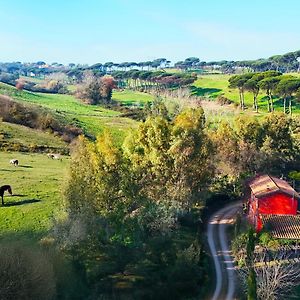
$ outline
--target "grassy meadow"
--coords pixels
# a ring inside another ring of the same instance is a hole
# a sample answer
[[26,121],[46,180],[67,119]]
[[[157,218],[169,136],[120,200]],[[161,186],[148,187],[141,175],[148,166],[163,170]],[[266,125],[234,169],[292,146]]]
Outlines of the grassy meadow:
[[[230,89],[228,86],[228,79],[233,75],[217,74],[212,74],[210,75],[202,75],[194,82],[193,86],[193,94],[199,96],[206,97],[214,99],[219,95],[223,95],[236,103],[239,103],[239,94],[237,89]],[[261,112],[267,112],[267,98],[264,92],[261,91],[258,98],[259,110]],[[245,103],[248,108],[247,112],[251,112],[252,110],[253,97],[251,93],[245,91]],[[283,104],[282,99],[274,96],[274,107],[275,111],[283,111]],[[293,102],[293,113],[300,113],[300,103]],[[295,76],[299,76],[299,74],[290,74]]]
[[41,106],[47,108],[60,115],[68,121],[75,124],[83,129],[87,133],[96,136],[102,132],[104,128],[109,128],[112,132],[113,136],[118,140],[122,140],[127,129],[135,126],[135,121],[128,118],[120,118],[120,112],[118,112],[94,105],[88,105],[81,102],[72,95],[53,94],[26,92],[28,91],[20,91],[8,85],[0,83],[0,93],[9,96],[18,101]]
[[130,105],[143,106],[145,103],[153,101],[154,97],[155,96],[146,93],[134,91],[126,90],[122,90],[124,91],[114,91],[112,96],[113,100],[117,101],[125,105],[132,106]]
[[18,143],[29,147],[33,145],[50,147],[61,148],[66,148],[67,144],[60,138],[48,132],[37,130],[24,126],[11,123],[4,122],[0,122],[0,142]]
[[[66,174],[66,168],[69,162],[69,157],[63,157],[61,161],[47,158],[46,154],[32,154],[12,152],[0,152],[0,185],[12,185],[13,197],[6,193],[4,198],[5,206],[0,207],[0,239],[29,239],[34,240],[44,235],[51,227],[54,215],[58,212],[62,205],[61,189],[63,180]],[[12,166],[9,161],[14,158],[19,159],[19,167]]]

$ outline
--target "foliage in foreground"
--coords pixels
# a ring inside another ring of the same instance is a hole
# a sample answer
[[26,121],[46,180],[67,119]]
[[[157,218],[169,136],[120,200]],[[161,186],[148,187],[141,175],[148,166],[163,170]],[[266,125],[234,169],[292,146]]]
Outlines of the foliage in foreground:
[[86,273],[87,280],[94,297],[117,295],[124,298],[130,292],[137,299],[163,299],[170,296],[174,299],[197,295],[204,290],[206,279],[204,264],[205,260],[202,249],[201,240],[197,238],[197,223],[193,222],[188,226],[183,225],[184,220],[189,215],[199,219],[199,211],[192,208],[203,201],[203,193],[212,175],[209,152],[211,145],[204,131],[204,118],[202,109],[186,111],[177,116],[172,122],[160,116],[149,118],[137,131],[127,138],[122,149],[116,148],[108,134],[98,138],[95,144],[89,143],[81,137],[73,154],[69,179],[65,190],[66,206],[70,216],[66,223],[57,225],[55,235],[61,248],[82,266]]

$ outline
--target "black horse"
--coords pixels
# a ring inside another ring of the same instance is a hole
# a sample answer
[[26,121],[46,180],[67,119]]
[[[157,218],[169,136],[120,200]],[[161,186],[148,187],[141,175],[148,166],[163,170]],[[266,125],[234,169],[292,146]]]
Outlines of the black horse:
[[4,185],[0,187],[0,195],[2,199],[2,206],[4,206],[4,192],[7,191],[8,191],[9,194],[12,195],[12,190],[10,185]]

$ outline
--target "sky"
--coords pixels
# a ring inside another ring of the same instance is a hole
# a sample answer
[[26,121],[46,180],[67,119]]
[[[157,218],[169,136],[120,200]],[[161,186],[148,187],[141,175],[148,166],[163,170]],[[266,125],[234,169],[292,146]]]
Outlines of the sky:
[[91,64],[110,61],[121,63],[127,61],[145,61],[157,58],[166,58],[174,62],[193,56],[199,57],[201,61],[257,59],[300,49],[300,0],[154,0],[25,0],[0,0],[0,61],[5,62],[10,61],[33,62],[42,60],[47,62]]

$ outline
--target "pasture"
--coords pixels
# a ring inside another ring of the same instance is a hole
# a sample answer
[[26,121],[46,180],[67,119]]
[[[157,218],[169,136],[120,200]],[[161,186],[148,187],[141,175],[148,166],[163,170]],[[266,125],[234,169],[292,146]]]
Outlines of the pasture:
[[95,105],[88,105],[81,102],[72,95],[53,94],[26,92],[28,91],[20,91],[8,85],[0,83],[0,93],[9,96],[18,101],[38,105],[49,109],[58,114],[70,123],[74,123],[81,128],[87,133],[96,136],[102,132],[104,128],[109,128],[112,132],[113,136],[118,140],[122,140],[124,136],[124,132],[129,128],[135,127],[136,122],[128,118],[120,118],[120,112],[118,112]]
[[[228,86],[228,79],[233,75],[219,74],[213,74],[209,75],[200,75],[194,83],[192,89],[192,93],[195,95],[209,98],[213,100],[215,98],[219,95],[223,95],[236,103],[239,103],[239,94],[237,89],[230,89]],[[261,91],[258,97],[259,111],[262,112],[267,112],[267,98],[264,92],[265,91]],[[245,92],[245,103],[248,108],[247,111],[252,112],[253,95],[249,92]],[[275,111],[283,111],[283,104],[282,99],[274,96],[274,107]],[[300,113],[300,103],[293,100],[293,113]],[[295,76],[299,76],[299,74],[290,74]]]
[[[5,206],[0,208],[0,239],[10,240],[23,239],[36,240],[43,236],[51,227],[55,214],[61,210],[63,203],[61,194],[61,190],[63,179],[66,173],[66,168],[69,163],[69,157],[63,157],[62,161],[49,159],[45,154],[31,154],[12,152],[0,152],[0,185],[11,185],[13,193],[13,197],[6,193],[4,198]],[[9,161],[14,158],[19,159],[19,167],[12,166]]]
[[62,139],[48,132],[37,130],[20,125],[4,122],[0,122],[0,142],[8,143],[12,143],[12,144],[16,143],[21,144],[28,147],[39,146],[53,147],[57,148],[66,149],[67,145]]
[[143,106],[145,103],[153,101],[154,97],[154,96],[147,93],[140,92],[136,91],[126,90],[122,90],[124,91],[114,91],[113,94],[112,99],[121,103],[128,106],[134,105],[139,106]]

